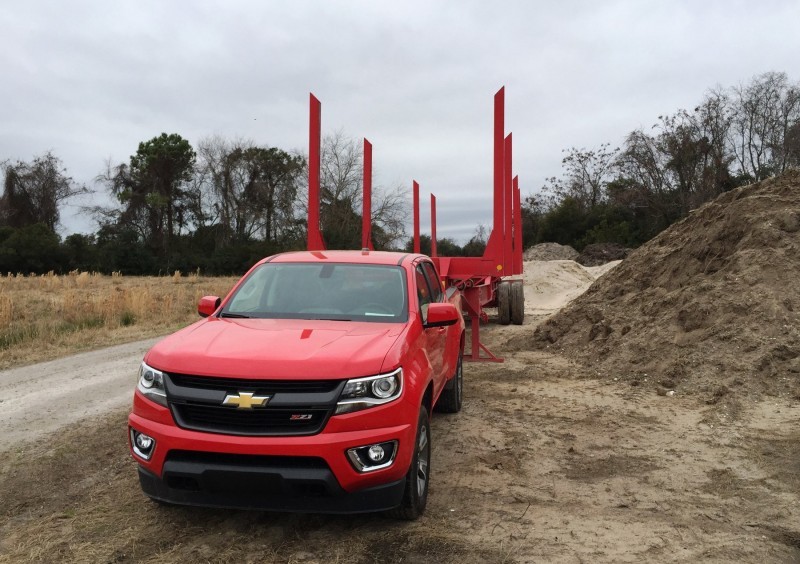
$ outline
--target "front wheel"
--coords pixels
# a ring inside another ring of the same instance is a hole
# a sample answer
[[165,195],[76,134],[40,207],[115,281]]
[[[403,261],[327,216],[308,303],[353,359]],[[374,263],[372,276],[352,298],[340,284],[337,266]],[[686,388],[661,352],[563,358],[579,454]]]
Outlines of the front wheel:
[[462,406],[463,390],[463,374],[462,353],[459,353],[454,376],[448,381],[437,402],[436,407],[437,411],[445,413],[456,413],[460,411]]
[[393,517],[406,520],[416,520],[424,512],[427,501],[430,477],[431,440],[429,415],[424,405],[420,407],[414,453],[411,464],[405,479],[405,485],[403,497],[400,505],[389,512]]

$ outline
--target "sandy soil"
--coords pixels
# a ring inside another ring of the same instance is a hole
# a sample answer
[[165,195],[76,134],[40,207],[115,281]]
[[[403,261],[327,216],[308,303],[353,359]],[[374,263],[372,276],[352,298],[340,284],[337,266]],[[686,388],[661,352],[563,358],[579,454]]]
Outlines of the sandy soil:
[[[0,460],[0,561],[175,562],[631,562],[717,561],[788,562],[800,560],[800,407],[789,398],[769,397],[728,410],[724,399],[712,405],[692,395],[661,395],[658,390],[622,380],[600,379],[556,351],[518,351],[515,343],[530,339],[536,325],[562,301],[585,289],[597,273],[567,262],[549,272],[544,262],[526,264],[528,314],[524,326],[489,326],[481,332],[487,345],[507,360],[502,364],[470,364],[465,367],[465,408],[457,415],[434,415],[431,496],[426,514],[417,523],[398,523],[383,516],[325,516],[203,510],[158,506],[141,495],[125,440],[125,408],[68,426],[62,435],[14,444]],[[139,360],[131,360],[130,375]]]

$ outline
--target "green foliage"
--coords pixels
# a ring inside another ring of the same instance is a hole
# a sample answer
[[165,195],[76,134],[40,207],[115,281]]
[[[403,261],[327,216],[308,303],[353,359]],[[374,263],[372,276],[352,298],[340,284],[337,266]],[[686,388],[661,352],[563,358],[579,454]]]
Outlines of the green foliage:
[[[437,238],[437,256],[453,257],[454,256],[464,256],[464,250],[452,238]],[[431,236],[424,234],[420,234],[420,253],[426,255],[430,256],[432,251],[431,244]],[[409,253],[413,252],[413,238],[407,240],[404,251]]]
[[98,258],[98,252],[94,235],[72,234],[67,236],[62,244],[63,254],[65,258],[65,268],[70,271],[74,270],[87,271],[98,271],[102,269]]
[[218,137],[201,140],[199,146],[200,162],[198,174],[220,229],[214,234],[217,247],[237,244],[257,238],[274,242],[285,241],[294,238],[297,225],[293,216],[298,193],[298,186],[305,168],[305,159],[299,155],[293,155],[277,148],[256,146],[249,142],[241,141],[230,143]]
[[141,142],[135,155],[131,156],[129,168],[121,164],[114,174],[108,174],[105,179],[123,206],[115,222],[142,235],[145,242],[156,255],[165,262],[168,271],[171,267],[171,248],[177,235],[189,224],[194,192],[186,185],[193,177],[196,155],[189,142],[177,134],[163,134],[145,142]]
[[97,233],[97,254],[103,271],[108,272],[119,271],[126,275],[141,275],[159,273],[165,274],[170,271],[159,267],[159,262],[151,249],[141,240],[136,232],[123,226],[105,225]]
[[543,218],[539,237],[543,241],[554,242],[565,245],[571,245],[583,236],[589,227],[588,214],[577,199],[570,197],[566,197],[555,207],[548,212]]
[[0,245],[0,272],[44,273],[50,270],[60,271],[64,262],[64,256],[61,249],[59,237],[44,224],[40,223],[9,231],[7,227],[2,234],[5,238]]

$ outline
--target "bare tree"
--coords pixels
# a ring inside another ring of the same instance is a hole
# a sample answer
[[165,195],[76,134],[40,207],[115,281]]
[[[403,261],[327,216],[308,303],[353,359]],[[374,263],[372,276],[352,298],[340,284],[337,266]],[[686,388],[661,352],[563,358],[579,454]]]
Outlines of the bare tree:
[[212,214],[222,228],[223,242],[251,240],[257,236],[271,243],[285,238],[295,226],[294,211],[298,185],[305,166],[305,158],[274,148],[257,147],[253,142],[244,140],[228,141],[219,137],[211,137],[200,142],[198,150],[200,156],[199,181],[204,187],[203,191],[211,201]]
[[730,168],[734,158],[729,149],[728,142],[733,119],[730,96],[719,87],[708,91],[702,103],[695,108],[692,121],[697,137],[705,140],[702,166],[703,177],[697,191],[700,200],[705,201],[724,191],[731,189],[734,185]]
[[59,206],[66,200],[74,196],[88,192],[85,186],[78,185],[67,174],[61,160],[49,151],[29,163],[21,161],[12,164],[8,162],[0,164],[5,174],[4,192],[0,200],[0,220],[7,225],[14,227],[22,227],[38,223],[43,223],[54,232],[60,218]]
[[[346,136],[341,130],[331,135],[325,136],[322,143],[320,180],[321,188],[320,198],[322,231],[327,245],[331,248],[359,248],[361,243],[363,188],[362,144]],[[373,243],[377,249],[393,248],[401,244],[405,236],[405,224],[407,219],[406,194],[402,186],[386,187],[375,183],[372,192],[372,231]],[[305,193],[298,200],[298,215],[305,215],[307,208]]]
[[619,153],[619,148],[611,149],[609,143],[603,143],[596,149],[578,149],[574,147],[564,151],[566,155],[562,160],[564,171],[562,177],[550,177],[543,188],[549,195],[551,203],[560,201],[567,197],[572,197],[586,209],[592,209],[603,201],[606,196],[606,186],[612,177],[616,160]]
[[741,85],[733,89],[735,103],[733,125],[729,141],[741,172],[755,180],[760,180],[784,171],[791,161],[791,130],[800,120],[800,88],[795,84],[790,84],[785,73],[769,72],[756,77],[748,85]]

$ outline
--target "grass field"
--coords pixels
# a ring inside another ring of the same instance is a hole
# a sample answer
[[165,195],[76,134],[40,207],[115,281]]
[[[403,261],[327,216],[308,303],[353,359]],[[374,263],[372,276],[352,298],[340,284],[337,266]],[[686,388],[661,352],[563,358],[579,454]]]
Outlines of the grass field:
[[0,278],[0,369],[52,359],[76,352],[167,334],[198,319],[196,309],[199,298],[205,295],[225,296],[238,278],[232,277],[205,277],[194,274],[186,276],[176,272],[172,277],[143,277],[109,276],[83,272],[73,272],[67,275],[50,274],[38,276],[9,275]]

